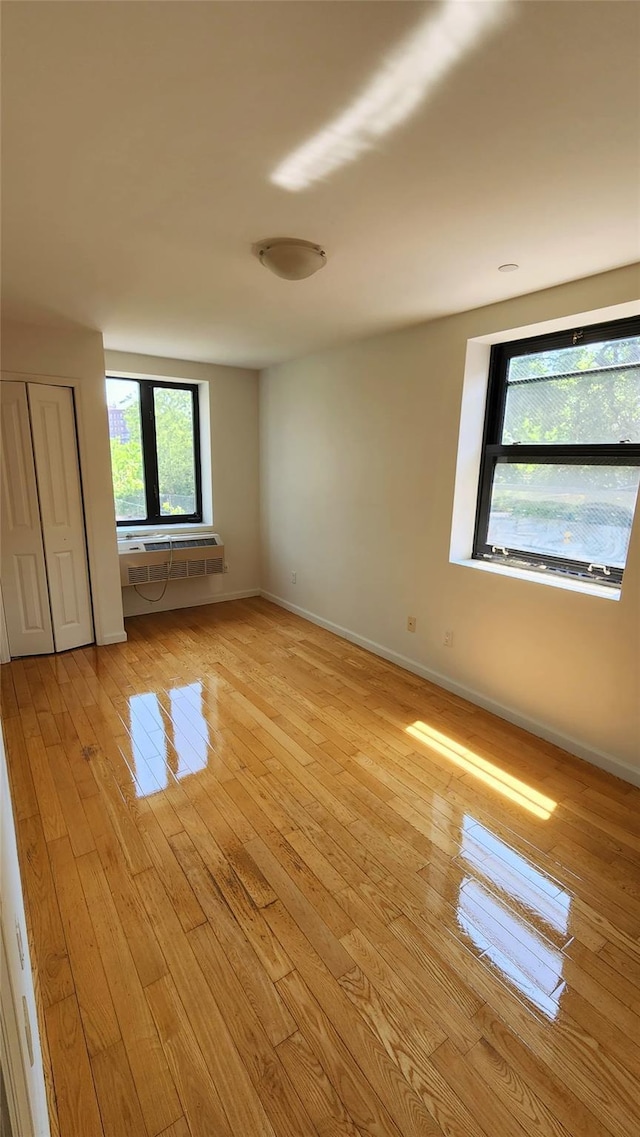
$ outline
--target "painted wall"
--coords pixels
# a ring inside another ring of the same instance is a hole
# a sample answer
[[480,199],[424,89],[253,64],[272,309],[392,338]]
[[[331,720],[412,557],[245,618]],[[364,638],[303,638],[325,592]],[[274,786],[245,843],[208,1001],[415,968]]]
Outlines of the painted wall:
[[[169,583],[164,598],[157,603],[146,601],[132,588],[123,589],[124,615],[202,604],[256,594],[260,588],[259,521],[258,398],[258,373],[251,370],[109,351],[105,355],[107,372],[162,377],[197,382],[203,386],[201,407],[208,405],[210,470],[203,451],[203,491],[205,519],[213,530],[220,533],[225,543],[226,575]],[[159,596],[163,588],[156,584],[141,587],[140,592],[149,597]],[[171,533],[178,536],[180,527],[172,527]]]
[[[34,1137],[49,1137],[50,1132],[40,1040],[23,900],[14,821],[11,804],[3,736],[0,728],[0,929],[4,944],[6,972],[1,975],[3,1014],[10,1052],[8,1058],[12,1070],[16,1098],[15,1105],[21,1114],[15,1137],[34,1133]],[[30,1061],[23,1006],[25,1000],[33,1053],[33,1066]]]
[[117,556],[104,375],[104,353],[101,333],[86,329],[67,331],[23,324],[2,324],[2,379],[56,383],[73,387],[76,410],[96,639],[98,644],[117,642],[125,638]]
[[[567,748],[640,780],[640,522],[636,519],[622,597],[619,602],[483,572],[448,562],[466,345],[470,338],[638,299],[640,282],[636,265],[510,301],[364,341],[271,368],[261,376],[261,519],[263,550],[263,590],[272,597],[373,645],[376,649],[458,689],[551,738],[563,740]],[[417,616],[417,633],[406,632],[407,615]],[[453,630],[454,647],[443,647],[443,633]]]

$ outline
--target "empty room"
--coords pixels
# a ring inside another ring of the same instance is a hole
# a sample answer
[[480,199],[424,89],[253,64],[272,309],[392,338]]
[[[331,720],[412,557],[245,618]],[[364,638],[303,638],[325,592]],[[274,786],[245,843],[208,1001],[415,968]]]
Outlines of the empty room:
[[640,1120],[640,2],[617,0],[2,0],[2,220],[0,450],[0,1132],[3,1137],[638,1137]]

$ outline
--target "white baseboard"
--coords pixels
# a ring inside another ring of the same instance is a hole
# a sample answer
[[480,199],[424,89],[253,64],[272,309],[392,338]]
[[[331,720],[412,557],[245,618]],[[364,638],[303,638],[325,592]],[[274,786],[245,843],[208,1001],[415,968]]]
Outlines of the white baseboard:
[[103,636],[100,640],[96,640],[97,646],[107,646],[119,643],[126,642],[128,638],[126,631]]
[[604,770],[632,784],[640,786],[640,770],[628,766],[611,755],[589,747],[575,738],[556,731],[545,724],[521,714],[491,699],[479,692],[426,667],[420,663],[331,621],[327,620],[262,589],[260,596],[339,636],[460,697]]
[[260,588],[254,588],[252,589],[244,590],[220,594],[221,595],[213,597],[205,603],[217,603],[248,598],[262,595]]
[[189,608],[247,598],[261,595],[260,589],[256,588],[231,592],[220,593],[203,598],[174,600],[166,596],[159,604],[148,602],[148,606],[137,612],[125,613],[125,620],[140,615],[145,615],[155,611],[159,612]]

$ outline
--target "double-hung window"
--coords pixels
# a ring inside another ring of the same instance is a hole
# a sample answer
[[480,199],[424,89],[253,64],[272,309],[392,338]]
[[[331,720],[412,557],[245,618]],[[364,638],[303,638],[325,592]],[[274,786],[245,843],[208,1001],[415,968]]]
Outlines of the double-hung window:
[[146,524],[163,525],[202,521],[202,509],[198,385],[107,377],[107,396],[114,496],[118,525]]
[[473,557],[619,587],[623,576],[640,479],[640,317],[494,345],[492,349]]

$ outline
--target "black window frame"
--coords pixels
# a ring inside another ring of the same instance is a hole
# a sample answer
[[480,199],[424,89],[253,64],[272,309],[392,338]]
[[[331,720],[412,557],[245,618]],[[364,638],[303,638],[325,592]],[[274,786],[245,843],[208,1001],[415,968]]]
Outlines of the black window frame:
[[[136,377],[107,374],[105,378],[137,383],[140,391],[140,411],[141,439],[146,508],[147,517],[141,518],[117,520],[117,528],[142,525],[164,526],[169,525],[181,525],[203,521],[202,500],[201,446],[198,384],[134,378]],[[154,398],[155,389],[185,390],[191,393],[192,401],[196,512],[189,514],[166,515],[160,513],[160,496]]]
[[505,463],[599,465],[640,465],[640,442],[553,444],[514,443],[507,445],[501,442],[506,405],[509,361],[514,357],[562,348],[578,346],[640,335],[640,315],[625,319],[571,328],[565,330],[493,345],[491,351],[472,558],[497,562],[519,568],[546,571],[575,579],[586,580],[607,586],[620,587],[623,577],[624,567],[609,565],[588,565],[582,561],[541,554],[515,548],[507,550],[487,543],[494,473],[499,461]]

